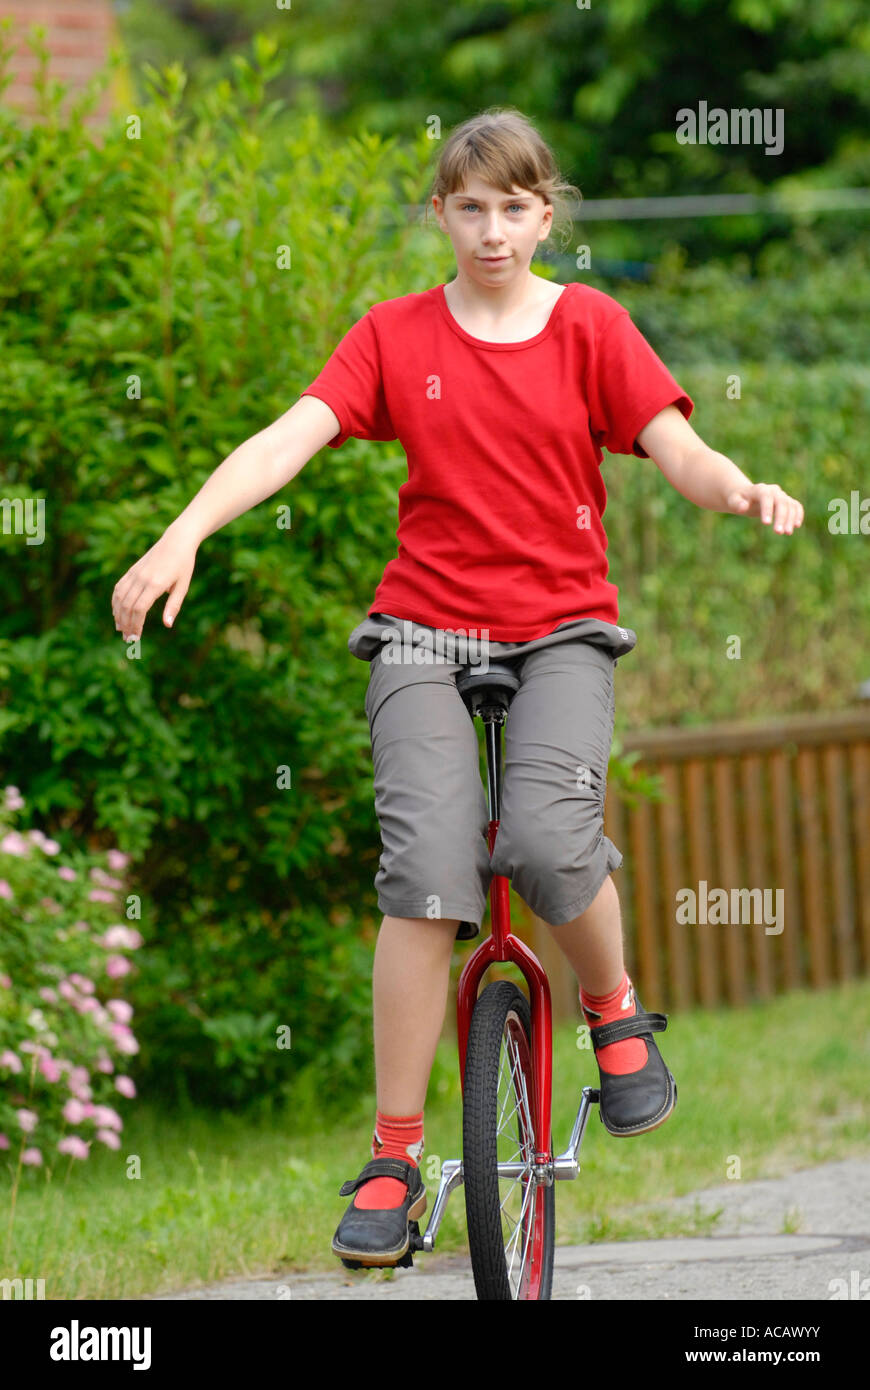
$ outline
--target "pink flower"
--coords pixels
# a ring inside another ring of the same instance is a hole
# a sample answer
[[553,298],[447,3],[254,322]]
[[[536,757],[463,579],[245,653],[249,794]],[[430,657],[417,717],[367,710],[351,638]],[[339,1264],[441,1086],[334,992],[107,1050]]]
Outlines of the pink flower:
[[122,924],[117,924],[109,927],[100,939],[99,937],[97,943],[109,949],[120,949],[137,948],[143,944],[144,939],[139,932]]
[[43,1162],[41,1151],[37,1148],[28,1148],[21,1154],[21,1163],[34,1166],[41,1166]]
[[0,842],[0,852],[2,852],[21,857],[25,857],[29,854],[30,846],[21,834],[16,831],[9,831]]
[[89,996],[80,1002],[79,1006],[79,1012],[83,1013],[98,1012],[101,1008],[99,1001],[94,998]]
[[4,796],[6,809],[11,810],[21,809],[24,805],[24,800],[21,796],[18,786],[8,785],[4,790]]
[[10,1142],[8,1138],[4,1133],[0,1133],[0,1150],[8,1150],[10,1147]]
[[59,843],[45,836],[41,830],[34,829],[27,832],[27,837],[34,843],[40,846],[45,853],[54,855],[59,852],[61,847]]
[[108,957],[106,961],[106,972],[109,977],[113,979],[122,977],[131,971],[132,967],[125,957],[114,955]]
[[115,1085],[118,1091],[127,1098],[134,1098],[137,1093],[135,1084],[131,1078],[125,1075],[118,1075],[115,1079]]
[[11,977],[7,974],[2,974],[0,977],[0,984],[5,988],[10,989],[12,986],[12,982]]
[[65,999],[71,1002],[76,1002],[79,998],[78,993],[72,984],[66,980],[62,980],[58,986],[58,993]]
[[70,1090],[75,1098],[84,1102],[89,1102],[92,1095],[92,1088],[87,1084],[74,1085],[70,1084]]
[[86,994],[94,994],[95,986],[93,981],[77,972],[72,972],[68,978],[74,986]]
[[21,1073],[23,1069],[21,1061],[14,1051],[7,1049],[0,1053],[0,1066],[9,1070],[15,1073]]
[[89,931],[89,924],[81,919],[72,924],[72,929],[78,932],[85,932]]
[[71,1068],[68,1079],[70,1086],[78,1086],[86,1084],[89,1079],[89,1072],[84,1066],[78,1065]]
[[24,1132],[29,1133],[33,1130],[38,1122],[38,1115],[34,1111],[23,1108],[17,1111],[17,1116],[20,1127]]
[[111,1107],[104,1105],[96,1105],[94,1108],[93,1118],[96,1123],[101,1126],[119,1130],[123,1128],[123,1123],[119,1114]]
[[114,1070],[114,1065],[109,1057],[101,1057],[97,1063],[97,1070],[106,1074],[111,1074]]
[[115,894],[104,889],[94,889],[87,894],[90,901],[99,901],[111,903],[115,903]]
[[77,1136],[66,1136],[59,1141],[57,1146],[59,1153],[69,1153],[73,1158],[83,1159],[87,1159],[89,1155],[89,1144]]
[[57,1082],[62,1076],[61,1070],[54,1059],[49,1056],[43,1056],[40,1060],[39,1065],[39,1069],[49,1082]]
[[112,877],[100,868],[95,867],[90,870],[90,877],[96,882],[107,888],[112,888],[123,889],[124,885],[123,881]]
[[105,1129],[97,1129],[96,1138],[100,1140],[109,1147],[118,1150],[120,1147],[121,1141],[113,1131]]
[[67,1101],[62,1110],[62,1114],[65,1120],[71,1124],[79,1124],[85,1117],[85,1108],[77,1099],[71,1099]]
[[117,1050],[126,1055],[133,1055],[139,1051],[139,1045],[131,1031],[122,1025],[114,1024],[112,1028],[112,1032],[115,1039]]
[[53,914],[61,910],[61,905],[55,900],[47,896],[40,899],[40,905]]
[[116,870],[121,870],[125,868],[130,860],[130,856],[117,849],[112,848],[107,853],[107,861],[111,869]]
[[129,1023],[133,1015],[133,1010],[128,1001],[120,999],[110,999],[105,1006],[115,1020],[122,1024]]
[[58,993],[51,987],[46,986],[39,989],[38,993],[41,998],[47,1002],[54,1003],[58,1002]]
[[57,870],[58,876],[68,881],[75,881],[78,876],[72,868],[68,866],[60,866]]
[[9,899],[13,898],[14,894],[12,889],[8,882],[4,879],[0,879],[0,898]]

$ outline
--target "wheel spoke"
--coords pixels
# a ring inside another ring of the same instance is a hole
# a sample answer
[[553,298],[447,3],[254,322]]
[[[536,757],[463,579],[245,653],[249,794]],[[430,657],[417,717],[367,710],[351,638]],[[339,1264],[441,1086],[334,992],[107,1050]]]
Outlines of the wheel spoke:
[[[508,1133],[508,1128],[516,1115],[517,1119],[516,1131],[517,1149],[506,1161],[513,1161],[520,1156],[525,1162],[525,1172],[509,1180],[510,1185],[499,1207],[508,1230],[503,1232],[505,1257],[508,1262],[507,1277],[514,1296],[518,1295],[527,1266],[534,1224],[529,1218],[530,1205],[533,1212],[537,1183],[530,1171],[533,1158],[531,1138],[533,1133],[527,1084],[516,1042],[509,1035],[506,1040],[499,1072],[499,1092],[503,1077],[506,1082],[504,1099],[500,1099],[497,1137],[508,1137],[514,1142],[514,1132]],[[516,1221],[506,1209],[512,1198],[518,1182],[522,1183],[522,1199],[519,1216]],[[522,1241],[519,1269],[515,1275],[514,1268],[520,1246],[520,1236]],[[513,1103],[509,1114],[505,1112],[512,1099]],[[507,1054],[507,1069],[503,1064]]]
[[[531,1236],[531,1224],[524,1221],[527,1211],[530,1194],[534,1192],[536,1185],[533,1179],[527,1185],[519,1221],[516,1228],[517,1232],[523,1231],[525,1237],[523,1245],[523,1254],[516,1286],[518,1291],[523,1271],[526,1264],[526,1258],[529,1248]],[[510,1281],[516,1249],[515,1244],[508,1272],[508,1280]]]

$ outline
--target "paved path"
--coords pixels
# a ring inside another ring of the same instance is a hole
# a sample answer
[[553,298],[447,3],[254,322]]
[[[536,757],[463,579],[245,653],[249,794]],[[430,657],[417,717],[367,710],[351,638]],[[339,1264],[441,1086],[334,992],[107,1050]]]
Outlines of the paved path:
[[[833,1162],[776,1179],[747,1182],[734,1181],[645,1208],[670,1211],[724,1208],[712,1237],[681,1238],[556,1247],[552,1299],[645,1300],[726,1300],[767,1299],[830,1300],[837,1288],[852,1289],[851,1298],[870,1295],[870,1158]],[[436,1252],[415,1256],[414,1267],[384,1276],[380,1270],[362,1274],[344,1270],[337,1260],[335,1273],[288,1272],[285,1276],[235,1280],[158,1296],[162,1299],[268,1300],[273,1299],[475,1300],[476,1294],[467,1256],[441,1256]],[[782,1234],[786,1218],[796,1233]]]

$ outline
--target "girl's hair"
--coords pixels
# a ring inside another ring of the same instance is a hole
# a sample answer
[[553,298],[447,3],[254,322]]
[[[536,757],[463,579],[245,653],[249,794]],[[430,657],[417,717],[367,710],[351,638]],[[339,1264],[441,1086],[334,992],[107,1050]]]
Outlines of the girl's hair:
[[490,107],[452,130],[441,153],[423,220],[428,224],[432,196],[437,195],[445,202],[448,195],[463,190],[469,175],[477,174],[503,192],[510,193],[515,186],[537,194],[554,207],[552,231],[564,229],[570,239],[573,223],[566,194],[574,193],[579,204],[582,196],[574,185],[564,182],[552,151],[529,120],[514,107]]

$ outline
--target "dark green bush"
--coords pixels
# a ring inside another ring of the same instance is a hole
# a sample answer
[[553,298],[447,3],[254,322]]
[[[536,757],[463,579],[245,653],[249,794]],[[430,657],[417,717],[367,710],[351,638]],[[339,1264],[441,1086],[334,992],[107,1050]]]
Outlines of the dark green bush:
[[[49,117],[26,133],[0,111],[4,228],[0,286],[0,466],[6,499],[45,499],[45,541],[31,546],[15,531],[1,536],[0,727],[3,769],[51,831],[119,845],[135,855],[144,907],[136,999],[141,1055],[150,1088],[224,1104],[297,1087],[307,1068],[323,1102],[360,1089],[360,1066],[370,1069],[370,966],[377,907],[372,884],[379,852],[363,701],[368,670],[347,652],[346,637],[370,603],[375,568],[394,546],[395,485],[378,474],[377,451],[357,441],[314,460],[292,489],[248,513],[203,544],[185,607],[172,633],[162,627],[159,602],[146,620],[140,659],[128,659],[109,607],[115,582],[158,537],[227,452],[289,408],[347,328],[375,299],[397,294],[426,275],[421,253],[398,223],[384,232],[384,209],[420,198],[418,158],[367,135],[330,150],[314,116],[301,120],[279,167],[264,163],[264,75],[240,63],[236,89],[223,82],[186,119],[177,115],[184,74],[175,68],[154,79],[139,139],[129,140],[123,115],[94,141],[76,120],[66,129]],[[291,1050],[276,1048],[276,1028],[291,1028]],[[290,246],[290,269],[276,267],[281,246]],[[279,527],[279,508],[290,505],[292,527]],[[289,769],[290,787],[278,788],[281,767]]]

